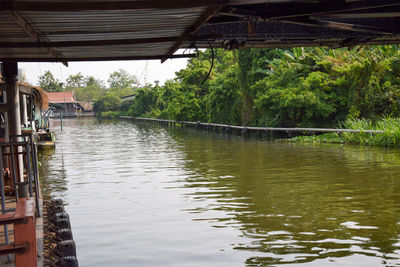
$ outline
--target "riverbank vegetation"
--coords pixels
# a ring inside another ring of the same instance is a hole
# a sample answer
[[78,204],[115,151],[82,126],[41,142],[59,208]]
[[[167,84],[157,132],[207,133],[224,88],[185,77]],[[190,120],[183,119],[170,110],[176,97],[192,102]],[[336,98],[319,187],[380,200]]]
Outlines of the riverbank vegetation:
[[232,51],[216,50],[213,69],[208,79],[204,80],[211,66],[212,52],[208,50],[200,53],[199,57],[189,61],[187,68],[177,72],[177,79],[166,82],[164,86],[149,88],[140,88],[127,113],[132,116],[141,116],[165,119],[210,122],[238,125],[294,127],[334,127],[350,118],[364,118],[374,121],[383,116],[400,116],[400,54],[397,46],[378,46],[333,50],[318,48],[270,49],[251,49]]
[[105,86],[105,82],[92,76],[85,76],[81,73],[69,76],[64,83],[55,78],[50,71],[46,71],[43,75],[39,76],[39,86],[47,92],[52,92],[73,91],[77,101],[85,103],[95,103],[99,110],[106,111],[120,110],[121,97],[134,94],[138,87],[138,79],[133,75],[129,74],[126,70],[121,69],[110,74],[107,81],[110,86]]
[[[366,119],[348,119],[340,126],[347,129],[361,130],[360,133],[345,132],[341,133],[327,133],[319,135],[309,136],[299,136],[289,139],[283,140],[286,142],[320,143],[356,144],[372,146],[393,147],[400,147],[400,118],[391,118],[390,117],[378,119],[377,121],[373,121]],[[364,130],[375,130],[382,131],[382,133],[367,133],[362,131]]]
[[[176,73],[176,78],[168,81],[162,86],[149,86],[139,87],[133,82],[103,89],[100,95],[94,96],[95,103],[94,108],[98,115],[112,117],[123,115],[149,117],[163,119],[195,121],[251,126],[282,127],[346,127],[354,129],[365,129],[360,127],[370,127],[381,130],[387,130],[390,136],[398,127],[391,127],[397,123],[397,119],[400,115],[400,58],[399,47],[394,45],[385,46],[367,46],[337,49],[313,48],[269,49],[242,49],[231,51],[219,49],[200,51],[197,58],[190,59],[186,68]],[[387,137],[373,137],[375,141],[361,134],[335,136],[331,133],[331,138],[343,142],[369,144],[379,144]],[[121,97],[130,93],[137,94],[132,101],[121,101]],[[386,145],[397,145],[397,137],[393,137]],[[327,138],[330,135],[321,135],[312,140]],[[367,139],[357,142],[357,138]]]

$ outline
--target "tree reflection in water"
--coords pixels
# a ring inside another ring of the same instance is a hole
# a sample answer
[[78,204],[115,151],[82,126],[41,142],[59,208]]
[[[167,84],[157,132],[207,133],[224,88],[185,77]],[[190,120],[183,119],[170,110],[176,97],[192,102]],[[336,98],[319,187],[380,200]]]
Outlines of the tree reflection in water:
[[376,262],[400,265],[399,241],[400,181],[400,151],[354,146],[289,144],[272,142],[244,141],[235,137],[215,138],[214,134],[188,133],[187,129],[184,135],[191,138],[182,138],[182,132],[175,131],[172,135],[185,155],[185,168],[187,172],[195,172],[197,176],[191,175],[185,182],[185,187],[196,189],[188,197],[198,203],[198,207],[187,211],[197,215],[199,220],[209,221],[215,227],[234,227],[241,230],[243,236],[252,239],[250,243],[234,244],[234,249],[261,252],[260,256],[250,257],[246,263],[250,265],[269,264],[300,263],[315,261],[321,262],[354,255],[364,255],[380,259]]

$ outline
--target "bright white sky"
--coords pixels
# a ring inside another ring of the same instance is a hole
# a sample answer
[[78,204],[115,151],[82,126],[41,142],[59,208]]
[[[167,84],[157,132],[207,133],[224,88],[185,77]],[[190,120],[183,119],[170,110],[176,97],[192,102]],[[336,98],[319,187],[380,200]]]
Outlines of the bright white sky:
[[[109,61],[105,62],[70,62],[68,68],[60,63],[18,63],[19,68],[25,69],[28,82],[33,85],[38,85],[38,77],[43,74],[48,70],[58,79],[63,82],[67,79],[69,75],[73,75],[80,72],[85,76],[94,76],[95,78],[103,80],[106,84],[110,74],[119,69],[124,69],[129,73],[138,77],[141,84],[144,84],[144,74],[146,63],[146,61]],[[151,60],[147,61],[147,82],[153,85],[155,80],[159,80],[161,85],[167,80],[175,77],[175,72],[186,67],[187,59],[169,59],[161,65],[160,60]]]

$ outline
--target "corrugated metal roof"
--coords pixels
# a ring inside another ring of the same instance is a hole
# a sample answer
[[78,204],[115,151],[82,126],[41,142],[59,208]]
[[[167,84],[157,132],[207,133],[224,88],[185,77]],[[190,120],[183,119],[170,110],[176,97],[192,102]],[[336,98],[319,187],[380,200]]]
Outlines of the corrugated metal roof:
[[150,44],[127,45],[123,45],[107,47],[84,47],[84,49],[77,47],[59,48],[57,50],[67,57],[82,57],[86,56],[90,57],[94,57],[100,54],[105,54],[108,56],[117,56],[122,54],[128,57],[136,56],[139,55],[143,56],[160,55],[165,55],[170,47],[174,45],[173,41],[168,43]]
[[39,32],[44,34],[51,41],[77,40],[93,40],[93,36],[89,34],[96,34],[98,38],[107,40],[112,39],[134,38],[152,37],[155,36],[159,37],[178,36],[184,32],[186,28],[193,24],[196,19],[204,12],[205,8],[195,8],[193,9],[165,10],[146,10],[134,11],[130,10],[114,11],[69,12],[65,13],[61,12],[55,12],[50,14],[41,12],[21,12],[22,16],[28,18],[33,21],[32,27]]
[[[119,58],[128,57],[152,57],[156,56],[160,58],[168,55],[175,44],[185,37],[192,25],[196,23],[207,10],[207,5],[202,6],[197,3],[194,7],[180,8],[158,8],[106,10],[92,10],[84,11],[80,10],[66,11],[26,11],[22,10],[0,11],[0,43],[36,42],[41,43],[79,41],[94,41],[157,38],[170,38],[164,41],[139,44],[111,45],[98,43],[94,46],[43,48],[35,48],[34,46],[13,48],[9,47],[0,48],[0,60],[20,59],[41,60],[51,59],[59,61],[66,61],[70,58],[77,59],[87,59],[115,57]],[[76,4],[85,3],[94,3],[98,1],[84,1],[65,0],[48,2],[50,4],[55,2]],[[44,3],[37,0],[13,1],[13,3]],[[102,0],[104,2],[120,3],[122,1]],[[126,0],[127,3],[144,1],[132,1]],[[165,0],[165,3],[174,1]],[[154,2],[157,7],[157,1],[149,1]]]
[[168,58],[180,47],[195,43],[197,47],[222,47],[230,49],[238,47],[274,47],[327,45],[332,46],[346,46],[358,44],[400,43],[400,1],[396,0],[264,0],[163,0],[22,0],[0,1],[0,60],[39,61],[58,61],[87,60]]
[[0,36],[1,40],[6,41],[4,40],[11,42],[23,42],[32,41],[31,37],[23,30],[19,24],[12,20],[10,20],[10,15],[6,12],[0,12]]

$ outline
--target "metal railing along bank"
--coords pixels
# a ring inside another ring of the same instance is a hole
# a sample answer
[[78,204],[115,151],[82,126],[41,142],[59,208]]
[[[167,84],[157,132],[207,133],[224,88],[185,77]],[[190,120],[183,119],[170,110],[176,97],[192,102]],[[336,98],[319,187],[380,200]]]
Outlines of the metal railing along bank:
[[122,116],[119,118],[125,119],[129,119],[146,122],[145,121],[167,126],[174,126],[178,124],[182,127],[192,127],[210,130],[217,130],[219,129],[225,131],[226,133],[230,133],[235,130],[240,132],[243,135],[247,135],[251,132],[256,132],[260,134],[263,132],[284,132],[288,133],[295,132],[307,132],[312,134],[317,133],[329,133],[327,132],[342,133],[346,132],[353,133],[368,133],[373,134],[382,133],[385,131],[375,130],[367,130],[345,129],[316,128],[294,128],[272,127],[262,127],[240,126],[229,125],[212,123],[192,122],[188,121],[181,121],[167,120],[136,117]]
[[[0,143],[0,185],[1,207],[0,223],[3,227],[4,233],[3,245],[0,245],[0,254],[5,255],[15,254],[15,266],[20,267],[24,267],[37,266],[36,224],[35,219],[42,216],[39,203],[40,194],[38,169],[37,160],[37,148],[31,133],[26,135],[10,136],[10,142],[4,143]],[[10,236],[11,232],[9,228],[13,224],[13,236],[14,242],[10,243]]]
[[93,112],[64,112],[66,111],[60,112],[54,112],[54,111],[49,114],[49,117],[53,119],[64,118],[68,118],[85,117],[94,117],[95,115],[95,113]]

